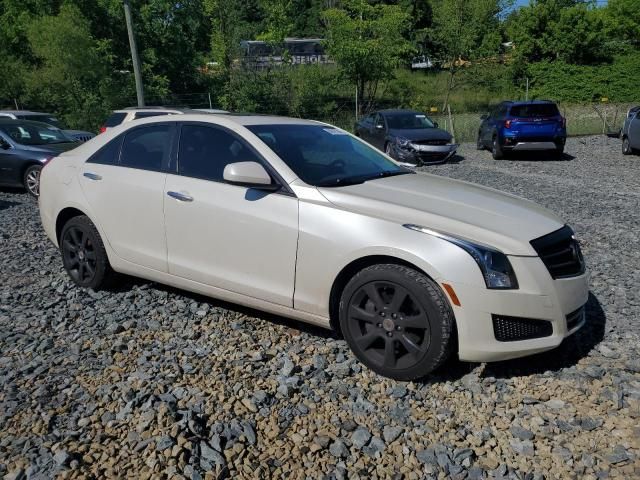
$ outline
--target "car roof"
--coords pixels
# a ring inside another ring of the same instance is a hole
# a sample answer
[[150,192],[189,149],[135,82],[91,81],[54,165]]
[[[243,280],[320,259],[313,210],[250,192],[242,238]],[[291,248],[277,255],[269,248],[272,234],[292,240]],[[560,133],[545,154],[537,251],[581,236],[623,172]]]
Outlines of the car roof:
[[402,113],[409,114],[422,114],[422,112],[410,109],[383,109],[376,112],[383,115],[388,114],[398,114]]
[[43,115],[56,116],[53,114],[44,112],[40,112],[24,110],[0,110],[0,114],[3,113],[17,115]]
[[555,106],[555,102],[550,100],[532,100],[528,101],[511,101],[505,102],[515,106],[524,105],[546,104],[554,104]]
[[113,113],[118,113],[141,112],[170,112],[174,113],[177,112],[182,113],[190,111],[189,109],[185,108],[158,107],[126,107],[128,108],[114,110]]
[[15,124],[24,125],[29,125],[41,127],[45,127],[49,129],[60,130],[60,129],[52,125],[47,123],[29,120],[20,119],[0,118],[0,126],[5,125],[17,125]]

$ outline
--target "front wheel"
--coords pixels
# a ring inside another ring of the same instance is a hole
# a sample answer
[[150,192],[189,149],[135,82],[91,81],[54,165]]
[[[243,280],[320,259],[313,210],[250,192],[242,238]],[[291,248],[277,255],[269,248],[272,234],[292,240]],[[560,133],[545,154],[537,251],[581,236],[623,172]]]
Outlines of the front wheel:
[[30,165],[24,173],[23,182],[24,186],[28,193],[35,197],[39,197],[40,183],[40,176],[42,169],[42,165]]
[[504,153],[501,145],[500,144],[498,137],[497,136],[493,138],[492,149],[492,156],[495,160],[499,160],[504,158]]
[[622,151],[623,155],[630,155],[634,152],[630,145],[628,137],[624,137],[622,143]]
[[363,269],[350,280],[342,293],[339,310],[339,318],[341,330],[351,349],[360,361],[378,374],[398,380],[412,380],[424,377],[443,364],[451,353],[454,318],[448,303],[439,287],[427,276],[409,267],[393,264],[380,264]]
[[81,287],[96,289],[111,282],[115,275],[110,266],[104,245],[95,226],[85,215],[71,218],[64,226],[60,236],[60,247],[63,259],[64,268],[75,283]]
[[394,158],[394,156],[392,154],[392,148],[391,143],[387,142],[385,145],[384,150],[387,155],[392,158]]

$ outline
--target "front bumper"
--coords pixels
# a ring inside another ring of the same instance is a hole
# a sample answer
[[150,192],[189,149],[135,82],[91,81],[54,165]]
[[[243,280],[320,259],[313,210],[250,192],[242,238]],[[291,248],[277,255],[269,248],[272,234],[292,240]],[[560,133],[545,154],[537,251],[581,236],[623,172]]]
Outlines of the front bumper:
[[[586,304],[588,297],[588,274],[556,280],[552,279],[542,261],[537,257],[509,257],[519,281],[519,290],[493,290],[461,283],[451,283],[461,303],[461,307],[453,306],[458,328],[459,356],[461,360],[480,362],[504,360],[526,356],[555,348],[568,336],[580,329],[585,323],[581,308]],[[550,324],[549,331],[539,338],[509,341],[501,341],[497,340],[495,321],[496,317],[509,317],[525,319],[530,323],[545,322],[546,327]]]
[[459,144],[433,145],[422,145],[410,144],[410,146],[404,148],[392,143],[391,152],[394,159],[401,163],[409,164],[413,166],[418,166],[428,164],[444,163],[456,153]]

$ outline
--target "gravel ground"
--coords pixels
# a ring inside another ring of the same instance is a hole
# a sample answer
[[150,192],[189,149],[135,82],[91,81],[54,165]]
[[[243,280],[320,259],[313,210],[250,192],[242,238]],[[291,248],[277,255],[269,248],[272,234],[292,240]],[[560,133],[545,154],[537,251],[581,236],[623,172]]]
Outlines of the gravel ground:
[[350,353],[345,342],[322,330],[143,281],[127,280],[113,291],[95,292],[73,288],[63,271],[59,254],[43,235],[35,202],[23,193],[0,191],[0,478],[192,478],[515,478],[640,478],[640,349],[637,330],[640,319],[640,157],[621,157],[619,141],[593,137],[569,140],[566,161],[538,161],[534,155],[517,161],[493,161],[488,153],[463,145],[459,162],[424,170],[480,183],[528,197],[558,212],[575,227],[593,276],[587,326],[551,354],[496,364],[465,364],[452,360],[437,374],[422,382],[404,383],[384,379],[363,368]]

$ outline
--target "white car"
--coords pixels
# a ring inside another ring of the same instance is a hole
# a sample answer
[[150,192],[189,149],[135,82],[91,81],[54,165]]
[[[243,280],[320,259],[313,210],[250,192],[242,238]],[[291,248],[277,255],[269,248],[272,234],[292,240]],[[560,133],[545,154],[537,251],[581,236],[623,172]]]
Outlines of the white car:
[[60,248],[65,269],[79,287],[99,288],[118,271],[329,328],[339,329],[359,359],[376,372],[397,379],[416,379],[439,367],[452,352],[467,361],[503,360],[552,349],[584,324],[589,285],[584,262],[571,229],[552,212],[521,198],[457,180],[412,172],[349,133],[319,122],[277,117],[185,114],[173,117],[157,117],[124,124],[49,162],[42,172],[39,202],[42,222],[49,238]]

